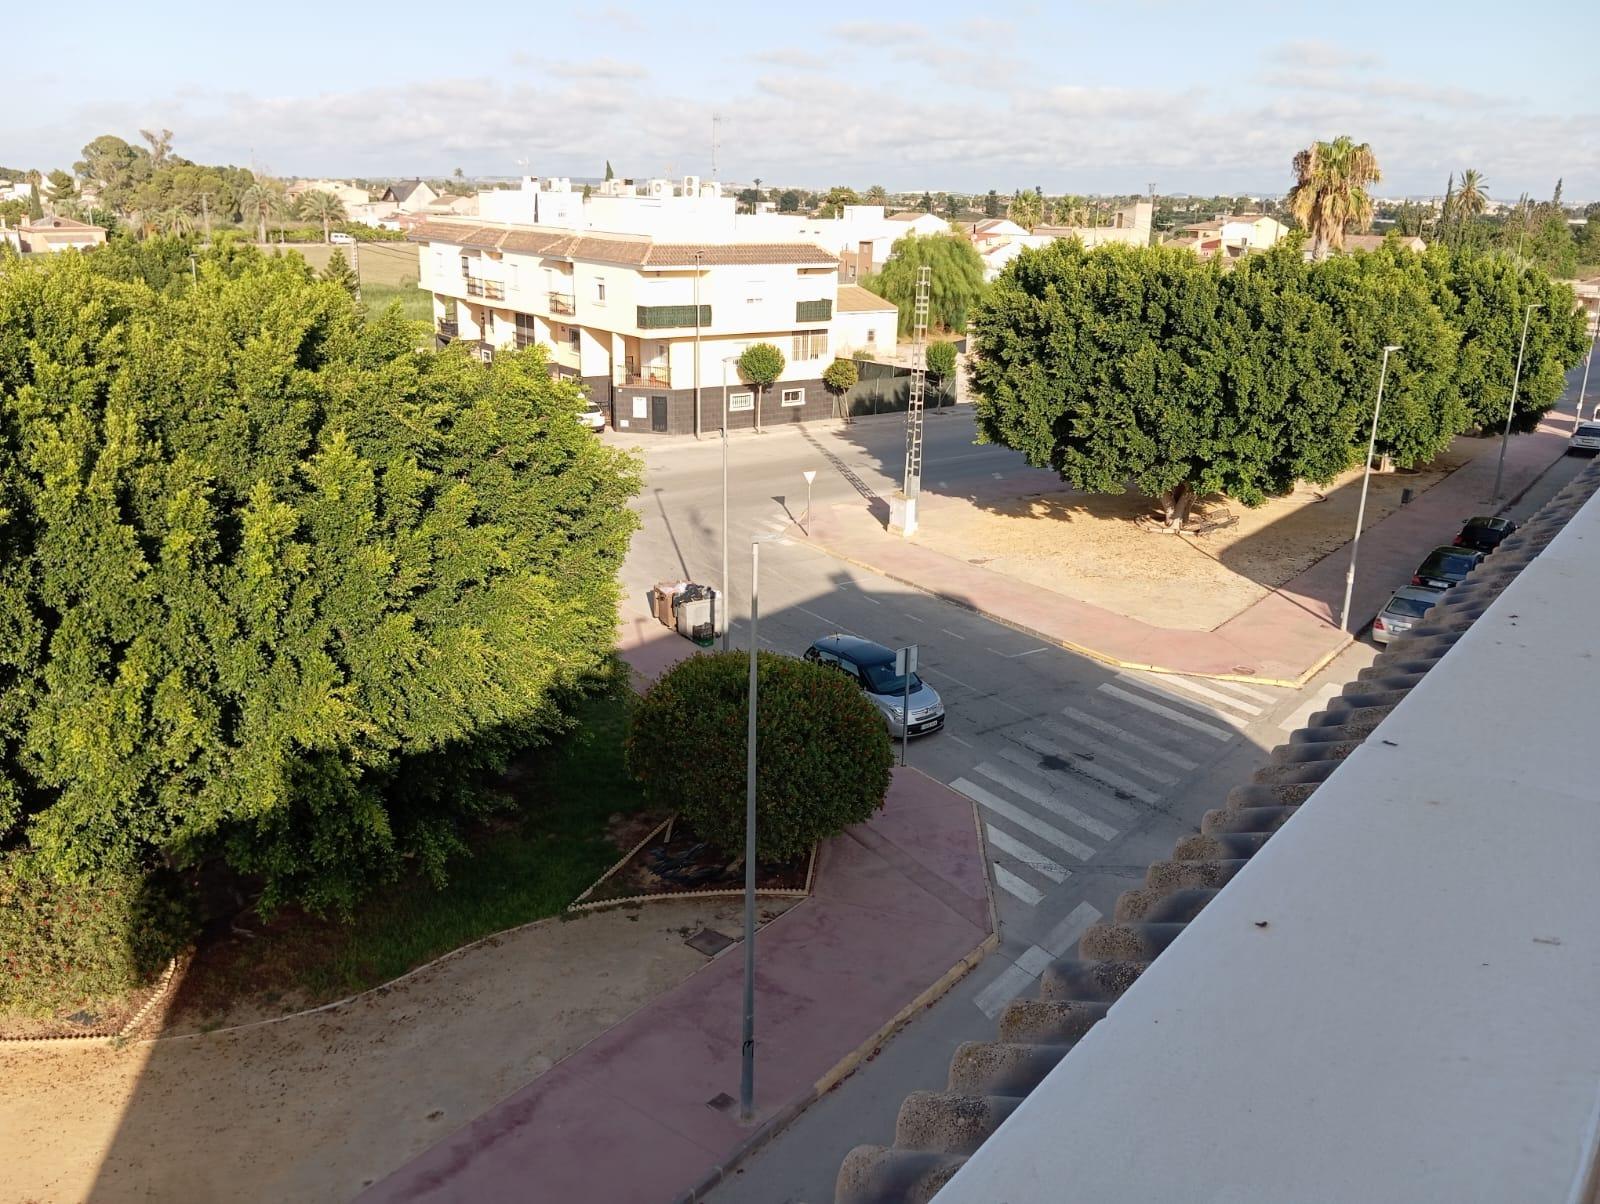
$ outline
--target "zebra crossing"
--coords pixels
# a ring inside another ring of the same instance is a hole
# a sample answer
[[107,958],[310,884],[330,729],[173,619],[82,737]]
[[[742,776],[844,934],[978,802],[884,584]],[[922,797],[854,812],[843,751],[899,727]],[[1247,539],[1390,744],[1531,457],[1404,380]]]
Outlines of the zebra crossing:
[[1232,682],[1120,671],[1056,715],[1021,721],[1004,730],[1005,741],[949,784],[979,805],[996,886],[1013,901],[1032,908],[1138,821],[1142,807],[1158,805],[1164,795],[1238,737],[1245,727],[1274,708],[1290,692]]

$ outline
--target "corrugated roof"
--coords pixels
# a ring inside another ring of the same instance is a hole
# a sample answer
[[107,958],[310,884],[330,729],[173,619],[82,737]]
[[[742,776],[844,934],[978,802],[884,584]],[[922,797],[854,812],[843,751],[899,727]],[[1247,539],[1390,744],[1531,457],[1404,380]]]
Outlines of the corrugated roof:
[[896,305],[858,285],[850,284],[843,284],[838,287],[836,310],[841,313],[854,312],[899,312]]
[[820,247],[801,243],[757,243],[691,244],[659,243],[641,235],[607,234],[465,222],[425,221],[412,228],[407,237],[415,242],[442,242],[457,246],[606,262],[642,267],[677,267],[779,264],[801,266],[836,267],[837,258]]
[[835,1204],[926,1204],[1046,1076],[1132,986],[1148,967],[1386,717],[1600,487],[1600,464],[1583,472],[1435,605],[1418,625],[1396,640],[1254,773],[1251,783],[1231,790],[1224,805],[1205,814],[1199,833],[1179,839],[1170,859],[1150,865],[1142,886],[1121,893],[1111,922],[1095,924],[1078,940],[1077,957],[1054,962],[1039,975],[1040,998],[1014,1000],[1001,1015],[997,1042],[968,1042],[954,1053],[945,1091],[920,1091],[908,1096],[900,1109],[892,1146],[859,1145],[845,1158],[836,1183]]

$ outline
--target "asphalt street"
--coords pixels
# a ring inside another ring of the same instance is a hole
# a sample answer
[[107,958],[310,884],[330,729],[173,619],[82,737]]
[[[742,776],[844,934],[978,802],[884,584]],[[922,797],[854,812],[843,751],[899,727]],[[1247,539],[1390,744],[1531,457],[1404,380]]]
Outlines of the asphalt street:
[[[841,428],[742,436],[730,443],[730,545],[733,645],[749,647],[750,541],[762,538],[758,639],[762,647],[798,655],[819,635],[846,631],[890,646],[917,643],[923,676],[942,693],[949,714],[944,731],[911,741],[910,763],[976,801],[988,843],[1002,928],[1001,949],[751,1160],[712,1197],[719,1202],[831,1201],[839,1161],[857,1143],[891,1141],[896,1111],[908,1091],[942,1087],[952,1052],[964,1040],[993,1039],[996,1016],[1010,999],[1029,992],[1047,960],[1070,953],[1084,927],[1113,912],[1116,898],[1188,833],[1300,725],[1376,655],[1370,644],[1355,644],[1300,690],[1119,671],[813,550],[781,533],[805,511],[805,469],[815,469],[814,506],[871,495],[885,498],[897,486],[903,457],[903,421],[890,416]],[[716,585],[720,576],[722,523],[719,446],[672,443],[648,450],[641,522],[624,574],[633,605],[643,610],[650,582],[677,575]],[[1013,451],[973,446],[970,413],[964,408],[927,421],[925,489],[954,491],[1020,464]],[[1513,516],[1530,513],[1583,465],[1570,459],[1557,465],[1517,506]]]

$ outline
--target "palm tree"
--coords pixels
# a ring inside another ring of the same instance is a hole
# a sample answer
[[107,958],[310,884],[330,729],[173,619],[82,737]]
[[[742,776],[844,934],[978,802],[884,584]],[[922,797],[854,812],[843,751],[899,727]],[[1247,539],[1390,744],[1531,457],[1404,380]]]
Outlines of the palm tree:
[[347,215],[343,202],[334,194],[319,190],[312,190],[305,193],[300,197],[297,208],[299,217],[305,220],[320,220],[323,226],[325,243],[330,242],[331,221],[345,219]]
[[867,190],[864,197],[866,203],[875,205],[888,203],[888,195],[884,186],[880,184],[873,184]]
[[1347,225],[1362,230],[1371,225],[1373,205],[1365,186],[1381,180],[1381,171],[1369,143],[1356,144],[1349,136],[1340,136],[1329,142],[1317,142],[1294,156],[1293,169],[1296,180],[1287,197],[1288,209],[1311,237],[1313,258],[1321,260],[1332,250],[1341,249]]
[[1043,206],[1042,197],[1034,191],[1019,190],[1013,197],[1008,206],[1007,216],[1015,223],[1030,231],[1043,220]]
[[271,182],[257,181],[248,186],[240,196],[239,205],[241,216],[247,223],[253,223],[258,227],[259,242],[267,244],[267,224],[269,220],[280,215],[285,207],[281,191],[273,187]]
[[195,222],[193,214],[178,205],[152,215],[151,223],[160,233],[174,237],[183,237],[193,232]]
[[1459,189],[1455,192],[1452,204],[1452,213],[1459,237],[1460,229],[1487,209],[1486,182],[1477,169],[1467,169],[1463,171]]

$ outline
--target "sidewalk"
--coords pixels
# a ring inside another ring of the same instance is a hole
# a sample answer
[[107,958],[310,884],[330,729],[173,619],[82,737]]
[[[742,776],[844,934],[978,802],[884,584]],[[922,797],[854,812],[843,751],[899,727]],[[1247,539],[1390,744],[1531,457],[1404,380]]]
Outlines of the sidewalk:
[[813,894],[761,930],[757,937],[756,1122],[738,1122],[743,955],[736,943],[695,974],[358,1197],[363,1202],[507,1200],[655,1204],[707,1189],[874,1050],[899,1023],[947,989],[986,954],[996,940],[982,847],[971,802],[915,770],[897,769],[883,812],[825,844],[820,852]]
[[[1293,686],[1310,678],[1350,641],[1337,625],[1349,555],[1347,543],[1210,632],[1158,627],[979,567],[887,533],[882,517],[858,501],[818,511],[811,524],[811,544],[843,560],[946,599],[1068,649],[1118,667]],[[1364,530],[1351,612],[1358,633],[1433,547],[1451,541],[1464,518],[1496,509],[1488,503],[1499,453],[1497,443],[1400,510]],[[1506,458],[1503,498],[1513,500],[1565,453],[1571,415],[1552,413],[1535,433],[1512,438]]]

